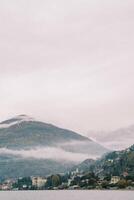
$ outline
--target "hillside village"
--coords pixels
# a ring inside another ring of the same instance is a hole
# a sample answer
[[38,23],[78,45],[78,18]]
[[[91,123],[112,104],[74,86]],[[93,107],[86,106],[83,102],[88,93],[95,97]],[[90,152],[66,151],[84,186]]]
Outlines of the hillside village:
[[[134,190],[134,145],[129,148],[123,151],[113,152],[109,153],[99,160],[93,162],[93,160],[87,160],[80,165],[78,165],[75,169],[68,172],[64,174],[56,174],[45,177],[36,176],[30,177],[22,177],[15,179],[1,180],[0,186],[0,190],[58,190],[67,189],[71,190],[76,189],[123,189]],[[84,167],[82,170],[82,165]],[[85,165],[87,165],[86,167],[85,169]]]
[[134,176],[132,181],[129,176],[129,179],[127,175],[127,174],[124,173],[121,177],[119,176],[114,176],[108,177],[110,176],[100,177],[96,176],[94,173],[88,172],[84,173],[80,172],[77,168],[77,170],[67,174],[63,175],[58,175],[60,174],[50,176],[48,177],[26,177],[17,179],[13,179],[5,180],[0,184],[0,190],[60,190],[67,189],[71,190],[76,189],[129,189],[134,190]]

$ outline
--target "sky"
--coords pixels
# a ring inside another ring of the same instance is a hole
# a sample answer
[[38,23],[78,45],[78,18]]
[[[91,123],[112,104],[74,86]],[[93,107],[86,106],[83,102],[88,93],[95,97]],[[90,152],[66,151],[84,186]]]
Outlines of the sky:
[[37,0],[0,0],[0,121],[21,114],[26,114],[37,119],[45,122],[52,123],[58,126],[74,130],[86,135],[89,130],[114,130],[117,128],[124,127],[134,123],[134,46],[134,1],[132,0]]

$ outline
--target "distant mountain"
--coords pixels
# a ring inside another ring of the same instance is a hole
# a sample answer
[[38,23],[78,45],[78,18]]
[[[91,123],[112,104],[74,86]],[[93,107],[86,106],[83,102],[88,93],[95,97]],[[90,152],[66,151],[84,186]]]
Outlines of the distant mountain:
[[32,118],[25,115],[20,115],[11,119],[1,122],[0,125],[0,177],[6,176],[11,177],[38,175],[64,172],[66,170],[88,158],[94,158],[99,157],[109,150],[91,140],[90,139],[72,131],[64,129],[59,128],[51,124],[48,124],[43,122],[37,121]]
[[89,137],[93,138],[99,143],[103,145],[107,148],[114,150],[122,150],[132,145],[133,143],[134,145],[134,125],[132,125],[130,126],[125,128],[121,128],[114,131],[108,131],[110,132],[102,131],[98,132],[93,131],[89,131],[88,134]]

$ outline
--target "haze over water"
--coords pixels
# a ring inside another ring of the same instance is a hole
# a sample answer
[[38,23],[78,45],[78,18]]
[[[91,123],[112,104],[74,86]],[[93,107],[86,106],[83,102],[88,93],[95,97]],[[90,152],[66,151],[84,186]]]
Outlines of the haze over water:
[[37,191],[39,192],[33,191],[24,191],[22,192],[18,191],[16,192],[1,192],[0,195],[0,199],[7,200],[45,200],[43,199],[52,200],[82,200],[80,199],[88,200],[98,200],[96,199],[102,200],[106,199],[107,200],[133,200],[134,198],[134,192],[128,191]]

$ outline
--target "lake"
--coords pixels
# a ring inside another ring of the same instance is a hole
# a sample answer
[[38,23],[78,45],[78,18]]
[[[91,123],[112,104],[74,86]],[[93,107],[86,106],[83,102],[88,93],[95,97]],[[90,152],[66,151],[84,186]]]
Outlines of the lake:
[[73,191],[5,191],[1,191],[0,194],[0,200],[105,200],[103,199],[110,200],[134,200],[134,191],[90,191],[84,191],[77,190]]

